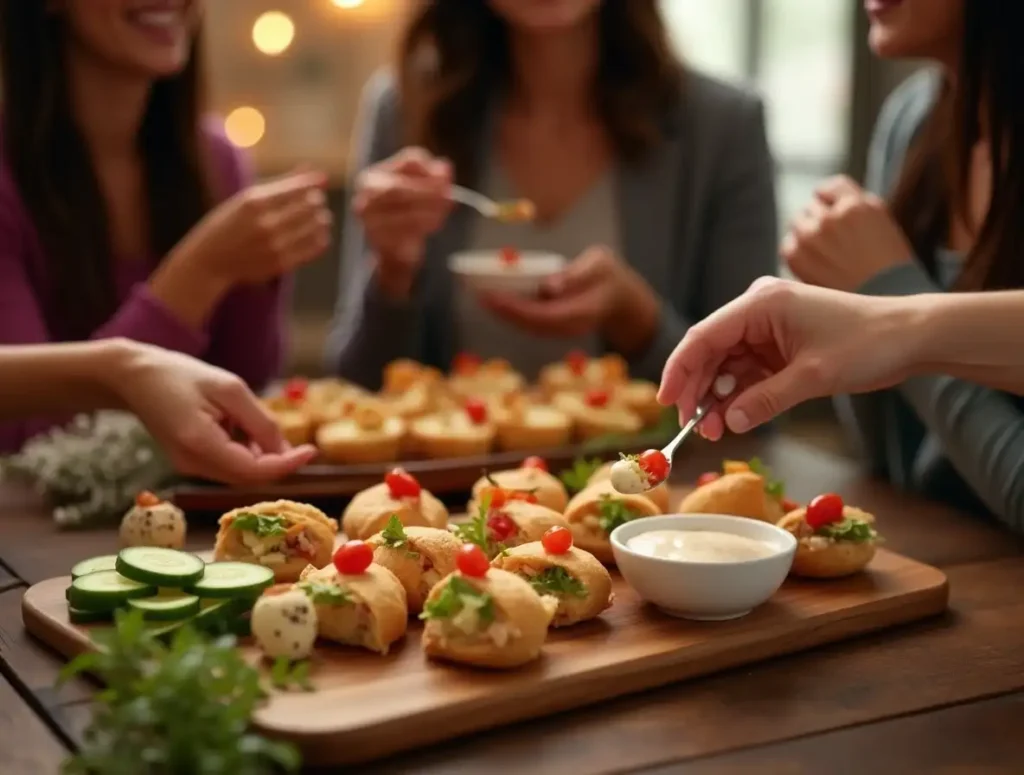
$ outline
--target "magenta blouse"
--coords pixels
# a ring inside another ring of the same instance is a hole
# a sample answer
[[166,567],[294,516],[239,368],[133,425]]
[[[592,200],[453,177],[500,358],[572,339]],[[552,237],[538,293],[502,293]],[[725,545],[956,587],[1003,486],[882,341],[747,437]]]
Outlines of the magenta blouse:
[[[237,374],[257,390],[277,374],[283,360],[285,320],[289,283],[283,280],[262,286],[238,287],[226,296],[201,332],[187,326],[148,292],[146,282],[158,261],[148,257],[141,260],[120,260],[115,262],[115,280],[120,308],[91,335],[92,339],[124,337],[195,356]],[[33,224],[22,203],[4,151],[0,143],[0,344],[34,344],[54,341],[47,328],[36,288],[45,287],[49,263]],[[212,123],[205,128],[216,173],[226,199],[252,182],[252,171],[240,151]],[[35,420],[0,424],[0,454],[17,451],[27,439],[64,420]]]

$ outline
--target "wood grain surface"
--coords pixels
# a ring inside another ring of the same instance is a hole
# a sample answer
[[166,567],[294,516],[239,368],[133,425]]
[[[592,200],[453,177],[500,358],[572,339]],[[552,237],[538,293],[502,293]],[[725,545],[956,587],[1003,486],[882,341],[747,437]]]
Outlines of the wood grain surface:
[[[430,663],[419,650],[420,625],[413,625],[404,642],[387,657],[329,646],[318,650],[313,672],[314,693],[276,693],[254,718],[255,724],[271,735],[292,740],[301,746],[308,762],[337,764],[364,761],[437,741],[784,654],[939,613],[946,608],[948,592],[945,576],[938,570],[883,550],[866,574],[830,583],[788,582],[773,600],[743,619],[722,623],[693,623],[671,618],[644,604],[621,579],[616,579],[616,605],[598,620],[552,633],[540,662],[505,674]],[[63,654],[71,656],[91,646],[86,630],[67,623],[65,592],[69,578],[50,579],[29,589],[22,603],[27,631]],[[249,658],[259,658],[250,646]]]

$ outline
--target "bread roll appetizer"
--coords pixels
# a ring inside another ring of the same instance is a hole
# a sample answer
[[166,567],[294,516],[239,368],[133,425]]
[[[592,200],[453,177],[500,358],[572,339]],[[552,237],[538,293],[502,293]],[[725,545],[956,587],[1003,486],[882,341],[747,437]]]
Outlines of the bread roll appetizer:
[[213,558],[218,561],[238,561],[263,565],[272,569],[277,582],[294,582],[307,565],[322,567],[331,561],[338,523],[313,506],[286,500],[263,502],[247,507],[233,510],[220,517]]
[[845,505],[839,495],[827,494],[816,498],[805,508],[799,508],[781,519],[779,526],[793,534],[799,540],[791,571],[793,575],[810,578],[837,578],[851,575],[863,570],[873,558],[880,538],[874,527],[874,516],[859,509]]
[[561,513],[552,510],[531,501],[528,494],[498,489],[481,491],[479,504],[470,513],[474,516],[468,521],[454,526],[455,533],[462,541],[478,545],[490,560],[505,549],[540,539],[547,530],[554,526],[567,526],[567,522]]
[[401,417],[388,414],[379,402],[362,402],[353,409],[350,417],[322,425],[316,433],[316,442],[324,458],[332,462],[350,464],[387,462],[398,459],[400,445],[406,429],[405,421]]
[[[660,513],[668,513],[670,500],[668,485],[664,482],[642,494],[652,501],[659,509]],[[610,481],[612,468],[616,461],[609,461],[600,466],[590,477],[587,483],[588,485],[603,481]]]
[[449,530],[419,526],[404,527],[398,517],[393,514],[384,530],[370,537],[367,542],[373,550],[374,562],[388,569],[396,576],[405,589],[409,614],[419,614],[430,591],[441,579],[455,570],[455,557],[462,544]]
[[520,394],[511,394],[504,402],[493,409],[494,421],[498,446],[503,450],[512,451],[550,448],[564,446],[571,441],[573,426],[572,421],[566,412],[551,406],[533,403]]
[[740,461],[726,461],[723,465],[723,473],[707,472],[698,479],[697,487],[682,499],[678,511],[685,514],[707,513],[746,517],[776,524],[786,512],[784,505],[796,505],[784,498],[784,483],[772,479],[770,471],[756,458],[748,463]]
[[539,375],[539,381],[542,388],[551,394],[567,391],[578,392],[595,387],[608,387],[624,383],[628,378],[628,368],[624,359],[614,353],[592,359],[586,352],[574,351],[567,355],[563,361],[548,365],[542,368]]
[[342,530],[351,539],[365,540],[384,529],[393,514],[405,527],[418,526],[446,529],[449,515],[446,506],[428,491],[423,489],[413,475],[397,467],[387,474],[384,482],[357,493],[342,514]]
[[553,405],[568,415],[573,422],[576,437],[582,440],[588,440],[612,434],[633,434],[642,430],[643,424],[639,416],[623,404],[613,401],[610,391],[604,388],[592,388],[584,393],[557,393],[553,399]]
[[554,597],[538,595],[531,585],[518,576],[503,570],[490,568],[487,558],[477,546],[470,544],[461,549],[457,558],[458,570],[446,577],[434,587],[427,599],[420,617],[426,622],[422,639],[424,652],[430,657],[462,664],[500,669],[518,667],[539,657],[558,603]]
[[572,498],[567,506],[565,517],[572,531],[575,545],[592,554],[605,565],[615,564],[609,539],[610,533],[621,524],[639,517],[654,516],[663,512],[646,495],[617,493],[609,480],[603,480],[587,487]]
[[463,409],[432,414],[412,420],[410,428],[410,437],[415,450],[428,458],[437,459],[480,456],[486,454],[493,445],[496,432],[486,403],[476,399],[466,400]]
[[574,546],[571,531],[564,527],[556,526],[549,529],[540,540],[515,547],[500,554],[492,563],[494,567],[515,573],[523,578],[541,595],[550,595],[559,601],[552,623],[554,627],[568,626],[594,618],[611,605],[613,596],[611,576],[605,568],[593,555]]
[[493,472],[478,479],[472,488],[472,499],[467,510],[473,514],[480,501],[480,493],[496,488],[532,494],[534,502],[560,513],[564,512],[568,501],[568,495],[562,482],[548,472],[545,461],[537,457],[531,457],[526,459],[519,468]]
[[310,566],[304,570],[297,587],[309,597],[316,609],[319,636],[341,644],[363,648],[383,654],[387,653],[391,645],[406,634],[408,616],[406,594],[402,585],[391,571],[372,562],[373,550],[362,541],[351,541],[341,546],[335,556],[334,562],[319,570]]

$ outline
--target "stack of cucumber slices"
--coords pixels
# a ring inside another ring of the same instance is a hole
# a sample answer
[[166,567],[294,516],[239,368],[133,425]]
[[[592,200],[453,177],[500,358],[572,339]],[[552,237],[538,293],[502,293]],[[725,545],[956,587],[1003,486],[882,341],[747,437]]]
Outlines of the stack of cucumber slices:
[[245,617],[262,591],[274,583],[274,571],[264,566],[239,562],[205,562],[194,554],[172,549],[156,547],[129,547],[116,554],[83,560],[72,568],[72,582],[66,593],[71,624],[88,624],[110,620],[117,609],[141,610],[144,619],[171,630],[188,620],[205,631],[226,631],[243,634],[246,628]]

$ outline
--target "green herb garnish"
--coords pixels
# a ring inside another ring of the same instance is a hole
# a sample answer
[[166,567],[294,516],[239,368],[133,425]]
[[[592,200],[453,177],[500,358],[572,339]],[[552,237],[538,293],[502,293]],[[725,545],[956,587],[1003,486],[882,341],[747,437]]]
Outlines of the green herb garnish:
[[61,681],[86,672],[96,676],[107,687],[97,695],[97,706],[78,752],[66,762],[62,771],[70,775],[127,775],[137,773],[250,773],[261,775],[282,771],[296,772],[301,764],[298,752],[290,745],[270,741],[249,732],[250,717],[265,696],[258,671],[243,660],[232,636],[209,639],[187,624],[178,629],[168,645],[148,630],[140,612],[118,611],[113,626],[94,630],[92,634],[98,650],[79,656],[61,671]]
[[568,596],[584,598],[588,595],[585,585],[560,566],[554,566],[545,569],[541,574],[534,576],[523,576],[541,596],[546,594],[564,597]]
[[232,523],[232,528],[239,530],[253,533],[259,537],[284,536],[287,532],[287,521],[284,517],[263,515],[245,512],[235,517]]
[[762,477],[765,483],[764,487],[766,494],[775,499],[781,501],[785,496],[785,487],[782,481],[772,479],[772,474],[771,469],[764,465],[760,459],[756,457],[750,460],[748,464],[752,472]]
[[348,590],[335,583],[306,580],[298,583],[296,587],[306,594],[314,605],[344,605],[353,603],[351,594]]
[[488,492],[482,498],[476,515],[467,521],[454,526],[454,534],[465,543],[473,543],[481,548],[488,559],[492,559],[505,548],[502,544],[498,544],[491,539],[487,522],[490,511],[491,496]]
[[639,516],[623,502],[606,494],[600,496],[599,505],[599,521],[602,529],[608,536],[617,527]]
[[488,593],[478,590],[462,577],[455,575],[450,577],[446,585],[437,598],[426,602],[420,618],[424,620],[435,619],[450,619],[457,615],[466,608],[476,609],[481,621],[488,624],[494,620],[495,616],[493,597]]
[[595,459],[577,458],[574,462],[572,468],[562,471],[559,477],[565,486],[573,493],[579,492],[587,486],[589,480],[602,464],[601,460]]
[[839,522],[824,525],[817,530],[816,534],[838,541],[846,541],[856,543],[862,543],[878,539],[877,533],[870,524],[862,520],[851,518],[846,518]]
[[409,548],[409,539],[402,523],[397,515],[393,513],[381,534],[381,538],[383,545],[396,550],[405,548],[407,557],[413,559],[418,559],[420,555]]
[[271,671],[271,682],[275,689],[286,691],[293,686],[297,686],[304,691],[313,691],[313,687],[309,680],[309,674],[310,666],[308,661],[304,660],[294,663],[286,657],[279,657],[274,662]]

